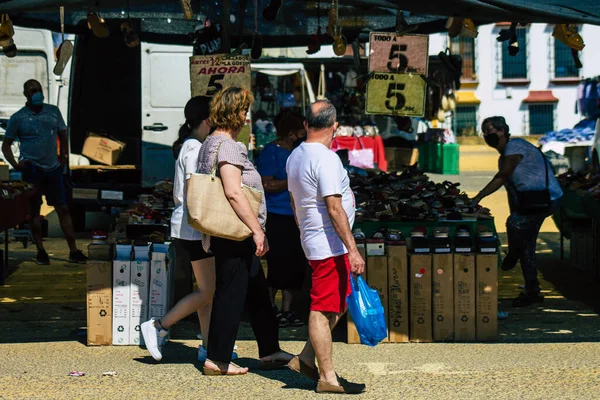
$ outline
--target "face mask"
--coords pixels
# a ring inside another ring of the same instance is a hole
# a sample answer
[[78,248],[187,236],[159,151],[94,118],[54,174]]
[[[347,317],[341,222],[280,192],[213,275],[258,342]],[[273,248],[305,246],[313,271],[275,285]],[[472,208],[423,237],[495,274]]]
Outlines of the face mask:
[[484,139],[487,145],[491,147],[495,148],[498,146],[499,142],[499,136],[496,134],[489,134],[484,136]]
[[39,106],[43,105],[44,100],[44,96],[42,92],[36,92],[31,98],[31,104],[35,106]]

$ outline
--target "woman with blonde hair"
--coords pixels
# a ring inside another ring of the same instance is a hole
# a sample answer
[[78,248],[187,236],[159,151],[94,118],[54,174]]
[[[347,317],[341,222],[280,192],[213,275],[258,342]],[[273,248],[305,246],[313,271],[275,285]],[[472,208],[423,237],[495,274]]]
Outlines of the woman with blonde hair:
[[[206,174],[210,173],[216,159],[218,176],[221,178],[226,198],[238,216],[252,230],[252,237],[242,241],[236,241],[203,235],[203,246],[206,251],[211,250],[215,257],[216,284],[212,310],[206,360],[204,367],[204,375],[239,375],[247,373],[248,368],[243,368],[231,363],[231,357],[244,306],[246,306],[258,345],[261,367],[267,369],[282,368],[291,360],[292,355],[279,349],[278,324],[271,302],[268,287],[259,258],[270,249],[265,234],[266,206],[261,178],[247,155],[247,148],[236,139],[246,121],[246,116],[253,100],[251,92],[237,87],[229,87],[216,94],[211,103],[210,120],[215,131],[206,140],[200,150],[197,171]],[[242,183],[262,192],[263,196],[258,217],[254,214],[248,200],[242,192]]]

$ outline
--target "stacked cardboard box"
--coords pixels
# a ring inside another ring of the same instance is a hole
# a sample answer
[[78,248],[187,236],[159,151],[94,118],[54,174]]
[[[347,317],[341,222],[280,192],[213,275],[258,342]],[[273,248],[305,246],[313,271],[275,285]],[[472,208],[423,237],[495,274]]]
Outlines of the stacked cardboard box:
[[[359,244],[359,250],[367,262],[364,276],[369,286],[377,290],[387,314],[388,341],[392,343],[409,342],[496,340],[497,336],[497,269],[498,265],[497,240],[485,240],[476,245],[470,239],[455,242],[456,247],[448,246],[428,245],[426,240],[410,241],[408,248],[405,242],[391,242],[384,244],[379,240],[371,240]],[[360,343],[360,339],[352,321],[348,315],[348,343]]]

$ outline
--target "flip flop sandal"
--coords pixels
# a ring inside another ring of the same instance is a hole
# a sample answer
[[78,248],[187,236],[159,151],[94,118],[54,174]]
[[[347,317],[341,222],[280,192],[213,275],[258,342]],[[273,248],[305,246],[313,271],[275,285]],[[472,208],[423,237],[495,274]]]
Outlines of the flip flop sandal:
[[58,76],[62,75],[66,66],[68,62],[72,56],[73,52],[73,45],[70,40],[66,40],[62,42],[57,50],[57,62],[53,70],[53,73]]
[[14,28],[12,22],[7,14],[2,14],[0,17],[0,46],[4,47],[8,47],[14,45],[14,43],[12,39],[14,35]]
[[90,12],[87,19],[88,21],[88,26],[92,31],[96,37],[101,38],[106,38],[111,34],[104,20],[96,13]]
[[[218,369],[213,369],[203,367],[203,374],[207,376],[230,376],[243,375],[247,374],[247,372],[241,373],[229,373],[229,370],[225,371]],[[231,363],[229,364],[237,368],[242,368],[235,363]]]
[[139,47],[140,41],[139,37],[132,27],[130,22],[127,21],[120,24],[121,32],[122,32],[125,44],[130,48],[134,48]]
[[193,10],[191,4],[191,0],[180,0],[180,4],[186,20],[192,20],[194,15]]

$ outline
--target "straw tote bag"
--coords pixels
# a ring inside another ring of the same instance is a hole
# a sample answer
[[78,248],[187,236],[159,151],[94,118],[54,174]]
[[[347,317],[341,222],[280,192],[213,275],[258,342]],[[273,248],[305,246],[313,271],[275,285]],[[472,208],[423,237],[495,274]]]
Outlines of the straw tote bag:
[[[195,173],[191,175],[186,201],[189,224],[195,229],[207,235],[237,241],[241,241],[252,236],[252,232],[237,215],[225,195],[221,179],[216,176],[218,153],[222,143],[218,145],[215,155],[215,160],[210,174]],[[249,202],[254,213],[257,217],[262,198],[262,192],[242,184],[242,189]]]

